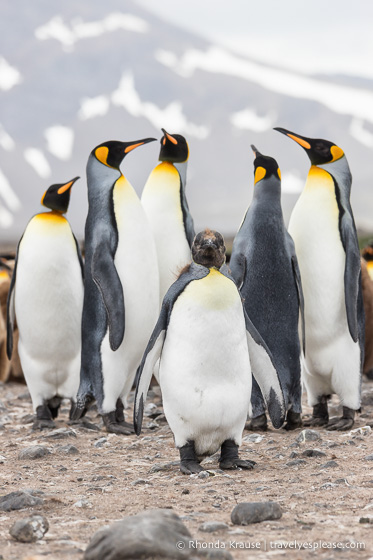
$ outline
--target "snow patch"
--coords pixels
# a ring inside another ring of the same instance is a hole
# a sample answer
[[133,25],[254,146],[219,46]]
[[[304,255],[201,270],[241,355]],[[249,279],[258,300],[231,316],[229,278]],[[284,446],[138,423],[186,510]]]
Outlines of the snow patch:
[[15,147],[15,143],[13,139],[5,130],[1,124],[0,125],[0,145],[4,150],[8,151],[12,151]]
[[60,15],[54,17],[44,25],[39,27],[35,31],[35,35],[37,39],[42,40],[54,39],[60,42],[65,50],[69,51],[73,50],[74,46],[79,40],[96,37],[119,30],[129,31],[141,33],[146,33],[149,27],[146,21],[136,16],[119,12],[114,12],[109,14],[102,20],[90,22],[86,22],[79,18],[72,20],[70,24],[66,24]]
[[220,47],[213,46],[205,51],[194,49],[187,50],[179,59],[171,53],[166,57],[164,51],[160,57],[158,50],[157,60],[161,62],[166,60],[167,66],[171,68],[178,74],[186,78],[191,77],[197,68],[208,72],[238,77],[253,83],[258,84],[265,89],[291,97],[312,100],[320,103],[336,113],[351,115],[357,118],[373,122],[373,95],[371,91],[330,83],[287,71],[263,66],[262,65],[234,55]]
[[25,159],[41,178],[45,179],[51,176],[51,169],[47,160],[43,152],[36,148],[27,148],[24,152]]
[[298,194],[302,192],[305,182],[305,180],[301,178],[299,174],[296,170],[291,170],[293,171],[287,172],[282,174],[281,179],[281,190],[283,194]]
[[61,125],[56,125],[43,131],[47,141],[47,148],[53,155],[62,160],[65,161],[69,160],[71,158],[74,140],[74,133],[72,129]]
[[12,66],[7,62],[5,58],[0,57],[0,90],[7,91],[11,89],[16,85],[22,81],[21,73],[16,68]]
[[235,113],[231,115],[230,122],[237,128],[245,130],[250,130],[256,132],[264,132],[270,129],[274,126],[277,117],[275,113],[271,112],[266,115],[262,116],[258,115],[255,109],[249,108],[240,111]]
[[127,73],[122,76],[118,89],[114,91],[111,98],[114,105],[124,107],[133,117],[143,117],[150,121],[155,128],[167,128],[199,138],[204,139],[209,135],[209,131],[207,127],[189,122],[183,112],[181,102],[177,101],[172,102],[163,109],[150,102],[143,102],[135,88],[134,79],[132,73]]
[[78,116],[80,120],[85,120],[96,117],[106,115],[109,109],[110,103],[110,99],[103,95],[92,98],[83,98],[81,101],[81,106],[79,111]]
[[15,212],[19,210],[21,206],[20,201],[16,194],[13,190],[7,178],[0,168],[0,194],[2,198],[3,198],[9,209]]
[[370,148],[373,148],[373,134],[364,128],[364,119],[353,118],[351,122],[350,127],[350,134],[357,140],[362,144]]

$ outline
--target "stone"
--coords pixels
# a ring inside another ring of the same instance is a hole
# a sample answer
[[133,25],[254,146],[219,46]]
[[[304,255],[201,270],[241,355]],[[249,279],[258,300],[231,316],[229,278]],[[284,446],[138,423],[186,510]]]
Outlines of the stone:
[[79,454],[79,450],[74,446],[70,444],[68,444],[64,446],[59,446],[57,449],[58,453],[64,454],[73,455]]
[[179,560],[205,558],[220,560],[233,560],[231,554],[224,550],[200,550],[193,546],[194,541],[189,531],[178,516],[171,509],[155,509],[145,511],[133,516],[127,517],[122,520],[100,530],[94,534],[84,553],[84,560],[101,560],[105,559],[116,560],[129,560],[153,558]]
[[296,439],[296,442],[303,443],[307,441],[316,441],[321,440],[321,437],[318,431],[314,430],[306,429],[300,433]]
[[51,453],[47,447],[40,445],[36,445],[22,450],[18,455],[18,459],[23,460],[30,459],[32,460],[41,458],[51,454]]
[[94,447],[99,448],[103,447],[106,442],[107,444],[107,438],[105,437],[101,437],[103,438],[99,438],[94,444]]
[[177,466],[181,463],[178,461],[172,461],[174,462],[162,463],[156,463],[150,468],[149,473],[154,473],[167,471],[172,470],[172,467]]
[[85,509],[89,509],[93,507],[91,503],[87,500],[81,499],[83,500],[79,500],[73,504],[74,506],[75,507]]
[[198,529],[203,532],[211,533],[223,530],[227,530],[229,527],[226,523],[222,522],[214,521],[208,521],[200,525]]
[[44,436],[45,439],[64,439],[70,437],[72,437],[76,438],[77,436],[75,430],[68,428],[59,428],[54,430],[53,430]]
[[260,434],[256,433],[252,433],[254,434],[247,435],[241,439],[245,442],[256,443],[260,443],[264,438],[264,436]]
[[287,463],[286,462],[286,466],[298,466],[305,465],[307,462],[303,459],[296,459],[291,461]]
[[10,529],[10,534],[15,540],[26,543],[36,542],[38,540],[42,539],[47,532],[49,528],[49,524],[47,519],[43,516],[39,515],[35,515],[18,520],[14,523]]
[[373,461],[373,454],[369,455],[363,458],[368,461]]
[[38,506],[43,504],[43,499],[38,497],[34,495],[37,491],[30,490],[28,491],[16,491],[1,497],[0,498],[0,511],[7,511],[19,510],[28,507]]
[[366,517],[362,517],[359,519],[359,523],[366,523],[373,524],[373,516],[364,516]]
[[302,452],[302,456],[313,457],[325,457],[326,455],[326,453],[318,449],[307,449]]
[[280,519],[282,515],[282,511],[280,505],[275,502],[246,502],[236,505],[231,514],[231,520],[234,525],[246,525],[261,522],[267,520],[271,520]]
[[338,463],[336,461],[332,460],[320,466],[320,469],[323,469],[334,468],[338,466]]

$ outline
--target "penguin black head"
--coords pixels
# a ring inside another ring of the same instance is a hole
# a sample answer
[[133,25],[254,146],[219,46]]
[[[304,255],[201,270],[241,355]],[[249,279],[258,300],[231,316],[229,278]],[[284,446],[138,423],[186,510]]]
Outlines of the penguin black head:
[[91,153],[100,163],[113,168],[118,169],[123,159],[129,152],[138,147],[145,144],[157,140],[154,138],[147,138],[131,142],[109,141],[102,143],[94,148]]
[[251,147],[255,155],[254,166],[254,185],[255,185],[264,178],[268,178],[272,176],[281,181],[281,173],[278,165],[275,159],[271,157],[262,155],[253,144]]
[[219,268],[225,263],[225,255],[226,249],[223,237],[219,232],[207,229],[202,232],[198,233],[195,238],[192,247],[192,257],[194,262],[209,268],[214,267]]
[[283,128],[277,127],[273,129],[278,131],[292,139],[305,149],[312,165],[318,165],[330,163],[340,159],[344,156],[343,150],[332,142],[326,140],[320,139],[307,138],[291,132]]
[[63,214],[67,212],[70,200],[71,188],[73,185],[80,177],[76,177],[65,184],[54,184],[50,186],[44,194],[41,200],[41,204],[50,209],[58,212]]
[[161,145],[161,148],[159,156],[159,161],[166,161],[174,163],[181,163],[187,161],[189,154],[189,150],[188,145],[186,139],[182,135],[176,134],[172,135],[168,133],[162,127],[163,136],[160,141]]

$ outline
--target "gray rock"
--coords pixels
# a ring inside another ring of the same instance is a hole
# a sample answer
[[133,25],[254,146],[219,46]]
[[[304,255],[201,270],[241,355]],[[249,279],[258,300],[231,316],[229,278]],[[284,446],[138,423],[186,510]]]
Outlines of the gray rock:
[[108,527],[101,529],[94,535],[85,551],[84,560],[128,560],[156,558],[178,560],[197,558],[207,558],[219,560],[232,560],[232,556],[227,551],[211,550],[197,550],[193,545],[194,541],[189,531],[178,516],[172,510],[164,509],[148,510],[134,516],[128,517]]
[[318,431],[314,430],[306,429],[300,433],[296,439],[296,442],[303,443],[307,441],[316,441],[321,440],[321,437]]
[[75,437],[76,439],[77,435],[76,433],[73,429],[65,428],[60,428],[53,430],[44,436],[45,439],[64,439],[70,437]]
[[282,513],[281,507],[275,502],[253,502],[251,503],[240,503],[234,508],[231,514],[231,520],[234,525],[246,525],[267,520],[281,519]]
[[216,521],[208,521],[200,525],[198,529],[203,532],[211,533],[222,530],[226,530],[230,527],[225,523]]
[[181,463],[178,461],[172,461],[174,462],[162,463],[156,463],[150,468],[149,473],[154,473],[167,471],[172,470],[173,466],[177,466]]
[[139,478],[141,479],[137,479],[130,484],[134,486],[137,485],[143,485],[150,484],[152,483],[148,480],[144,479]]
[[338,463],[336,461],[332,460],[320,466],[320,469],[334,468],[338,466]]
[[299,453],[294,451],[290,454],[290,458],[293,459],[297,458],[299,457]]
[[318,449],[308,449],[304,451],[303,450],[302,456],[313,457],[325,457],[326,455],[326,453]]
[[307,462],[303,459],[296,459],[291,461],[285,464],[288,466],[298,466],[305,465]]
[[105,443],[107,443],[107,438],[105,437],[103,437],[99,439],[94,443],[94,445],[96,448],[100,448],[104,446]]
[[368,461],[373,461],[373,454],[366,456],[364,459]]
[[25,449],[19,452],[18,459],[23,460],[30,459],[34,460],[35,459],[41,458],[47,455],[51,454],[51,453],[47,447],[40,445],[36,445]]
[[359,523],[366,523],[373,524],[373,516],[365,516],[367,517],[362,517],[359,519]]
[[47,519],[43,516],[39,515],[34,515],[23,519],[17,520],[10,529],[10,534],[14,539],[18,541],[27,543],[34,542],[43,538],[43,537],[47,532],[49,528],[49,524]]
[[59,446],[57,449],[58,453],[71,455],[78,454],[79,454],[79,450],[74,446],[72,444],[68,444],[64,446]]
[[0,511],[8,511],[19,510],[27,507],[31,507],[43,504],[43,499],[33,495],[38,492],[30,490],[31,491],[20,491],[12,492],[4,496],[0,497]]

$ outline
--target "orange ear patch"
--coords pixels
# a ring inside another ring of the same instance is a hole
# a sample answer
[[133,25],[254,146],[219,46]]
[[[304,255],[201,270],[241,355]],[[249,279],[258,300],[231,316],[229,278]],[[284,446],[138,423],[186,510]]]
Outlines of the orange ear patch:
[[254,178],[254,185],[265,177],[266,173],[266,169],[263,167],[260,166],[256,168]]
[[105,146],[101,146],[95,150],[95,155],[98,160],[105,165],[107,165],[107,158],[109,153],[109,149]]
[[337,160],[341,158],[344,154],[343,150],[339,147],[335,145],[330,148],[330,151],[333,157],[332,162]]

